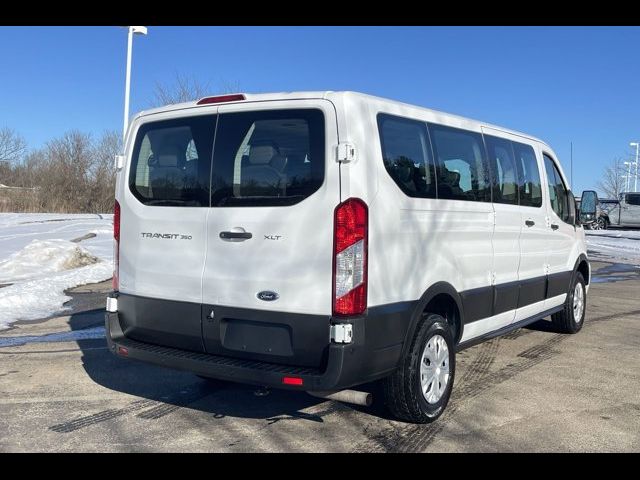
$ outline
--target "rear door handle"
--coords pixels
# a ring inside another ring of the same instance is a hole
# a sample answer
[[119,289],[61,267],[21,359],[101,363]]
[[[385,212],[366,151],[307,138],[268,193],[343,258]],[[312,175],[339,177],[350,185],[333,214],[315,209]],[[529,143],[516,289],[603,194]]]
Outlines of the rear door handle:
[[526,220],[525,222],[526,226],[531,227],[535,225],[535,221],[531,220]]
[[559,225],[557,224],[551,224],[552,231],[553,230],[557,230],[559,229]]
[[220,238],[224,240],[235,241],[241,241],[252,238],[252,233],[248,232],[221,231],[219,235]]

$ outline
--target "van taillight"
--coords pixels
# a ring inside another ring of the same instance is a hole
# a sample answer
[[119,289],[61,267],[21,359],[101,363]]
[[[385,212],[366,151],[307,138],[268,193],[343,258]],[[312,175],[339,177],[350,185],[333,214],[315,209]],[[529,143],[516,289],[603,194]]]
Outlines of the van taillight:
[[119,287],[119,252],[120,230],[120,205],[116,199],[114,206],[114,216],[113,220],[114,230],[114,268],[112,282],[112,287],[114,291],[117,291]]
[[367,206],[362,200],[355,198],[350,198],[336,207],[334,214],[334,254],[333,277],[333,314],[340,316],[359,315],[365,311],[367,304],[367,262],[368,210]]

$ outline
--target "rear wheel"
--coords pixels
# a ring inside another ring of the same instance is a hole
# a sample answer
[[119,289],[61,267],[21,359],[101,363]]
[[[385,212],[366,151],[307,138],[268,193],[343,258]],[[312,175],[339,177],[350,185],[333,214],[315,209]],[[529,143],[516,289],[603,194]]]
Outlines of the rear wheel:
[[417,329],[410,348],[405,355],[396,371],[383,381],[385,402],[394,416],[413,423],[426,423],[434,421],[442,414],[449,400],[454,380],[455,368],[455,347],[451,327],[443,316],[426,313]]
[[580,272],[575,272],[571,288],[564,305],[563,310],[552,315],[552,321],[558,331],[562,333],[577,333],[583,326],[586,309],[586,288],[584,278]]

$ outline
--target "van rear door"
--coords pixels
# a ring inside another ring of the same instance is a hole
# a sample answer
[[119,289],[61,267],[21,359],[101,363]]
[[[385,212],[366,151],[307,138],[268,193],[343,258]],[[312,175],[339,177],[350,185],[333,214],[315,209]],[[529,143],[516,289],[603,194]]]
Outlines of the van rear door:
[[208,240],[203,279],[203,334],[206,352],[296,365],[319,366],[329,344],[329,323],[332,307],[333,212],[340,199],[338,165],[333,157],[337,142],[337,125],[333,105],[325,100],[298,100],[294,101],[248,103],[220,107],[214,147],[211,204],[206,220]]
[[216,122],[215,110],[207,109],[210,114],[177,118],[175,113],[153,115],[132,126],[135,136],[128,166],[119,182],[118,198],[121,210],[121,227],[119,257],[119,306],[120,320],[126,336],[142,341],[196,351],[203,351],[201,331],[202,272],[205,258],[206,234],[206,220],[209,209],[209,190],[212,148]]

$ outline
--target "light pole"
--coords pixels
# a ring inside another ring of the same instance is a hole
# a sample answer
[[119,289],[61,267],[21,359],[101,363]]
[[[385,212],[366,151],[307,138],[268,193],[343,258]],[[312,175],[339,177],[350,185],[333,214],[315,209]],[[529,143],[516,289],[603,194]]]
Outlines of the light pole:
[[126,68],[125,93],[124,110],[123,135],[123,151],[124,149],[124,142],[128,126],[129,114],[130,79],[132,50],[133,34],[147,35],[147,27],[143,26],[129,26],[128,29],[127,61]]
[[624,162],[624,163],[627,167],[627,171],[625,187],[625,192],[629,192],[630,174],[630,170],[631,164],[634,162]]
[[639,152],[640,144],[639,142],[632,142],[631,141],[630,146],[635,146],[636,148],[635,170],[634,191],[635,192],[637,192],[638,172],[638,156]]

